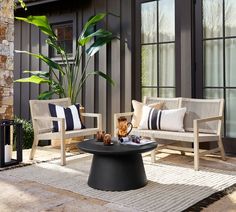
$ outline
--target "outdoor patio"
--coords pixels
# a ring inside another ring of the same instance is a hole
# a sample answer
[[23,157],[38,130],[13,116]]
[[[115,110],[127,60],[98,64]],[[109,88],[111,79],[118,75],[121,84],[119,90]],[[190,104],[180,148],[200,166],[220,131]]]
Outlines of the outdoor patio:
[[[235,111],[236,99],[236,0],[230,0],[74,0],[45,0],[0,0],[0,178],[0,212],[40,212],[44,211],[65,212],[186,212],[236,212],[236,115]],[[21,147],[23,147],[23,161],[21,161]],[[49,143],[58,142],[56,147]]]
[[[97,198],[95,198],[96,192],[88,193],[88,195],[84,195],[84,190],[86,185],[81,184],[80,178],[74,176],[77,175],[87,180],[87,169],[89,170],[91,158],[88,154],[82,154],[76,150],[67,154],[68,165],[60,171],[60,150],[47,146],[38,148],[34,163],[36,164],[3,171],[0,176],[0,183],[1,189],[5,191],[0,195],[1,200],[0,207],[0,211],[92,211],[90,210],[98,211],[166,211],[165,208],[158,210],[150,210],[150,203],[147,201],[164,201],[157,196],[152,196],[155,194],[151,187],[156,186],[149,180],[152,186],[148,188],[149,195],[145,196],[145,190],[141,189],[136,190],[137,194],[133,199],[127,196],[128,200],[122,204],[113,198],[111,193],[104,191],[102,196],[97,192]],[[176,151],[167,150],[163,149],[162,153],[158,153],[156,157],[157,161],[155,165],[159,166],[160,172],[167,164],[169,171],[165,173],[166,179],[171,178],[177,180],[176,176],[172,176],[173,167],[186,168],[191,172],[192,170],[193,160],[192,153],[185,156],[181,155]],[[230,212],[235,210],[236,206],[236,191],[232,192],[233,187],[228,195],[214,196],[194,206],[186,211],[199,211],[201,207],[205,211],[226,211]],[[227,161],[220,160],[219,156],[203,157],[200,161],[202,165],[202,171],[209,171],[215,173],[230,174],[236,179],[236,157],[227,157]],[[145,155],[144,160],[147,176],[150,177],[150,155]],[[142,209],[138,210],[137,206],[134,201],[132,207],[132,200],[146,198],[142,203]],[[29,150],[24,150],[24,160],[23,164],[33,164],[28,160]],[[191,183],[189,178],[181,187],[180,195],[189,183]],[[32,171],[26,170],[33,166],[41,167],[38,173],[37,169]],[[89,158],[85,165],[78,163],[84,158]],[[205,183],[207,188],[209,179],[204,179],[202,185]],[[225,179],[222,174],[217,184]],[[118,196],[122,196],[125,192],[119,192]],[[190,188],[188,196],[193,194]],[[173,203],[164,200],[170,205]],[[160,183],[164,185],[168,181]],[[83,188],[79,193],[80,187]],[[167,192],[168,196],[172,194]],[[177,196],[175,200],[178,202]],[[212,179],[215,176],[211,175]]]

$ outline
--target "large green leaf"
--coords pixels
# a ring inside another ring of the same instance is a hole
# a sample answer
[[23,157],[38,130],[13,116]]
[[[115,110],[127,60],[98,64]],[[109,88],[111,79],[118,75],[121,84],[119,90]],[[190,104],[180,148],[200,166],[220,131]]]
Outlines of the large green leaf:
[[101,47],[107,43],[108,43],[113,39],[110,35],[110,37],[101,37],[96,40],[86,51],[86,52],[89,56],[93,56],[95,54],[99,51]]
[[41,71],[32,71],[26,70],[22,73],[31,73],[33,75],[47,77],[51,76],[50,75],[50,73],[49,72]]
[[91,17],[90,18],[87,23],[86,23],[80,36],[78,40],[79,41],[79,45],[83,46],[90,41],[91,37],[87,37],[91,34],[94,33],[93,27],[100,21],[104,18],[106,14],[104,13],[100,13],[96,15]]
[[98,75],[102,77],[107,80],[108,83],[114,86],[115,84],[115,83],[109,76],[104,73],[100,71],[93,71],[95,72],[90,72],[89,75]]
[[46,83],[50,83],[51,81],[47,79],[46,79],[35,75],[31,76],[27,78],[22,78],[14,81],[17,82],[25,82],[39,84]]
[[79,43],[82,47],[83,46],[91,40],[91,38],[96,37],[96,36],[99,37],[108,37],[112,36],[112,33],[108,31],[101,29],[97,30],[97,31],[90,34],[85,37],[80,38]]
[[51,36],[55,38],[56,38],[56,36],[51,27],[46,16],[28,16],[27,18],[21,17],[14,17],[18,20],[20,20],[36,26],[37,27],[45,34],[49,36]]
[[21,53],[31,55],[39,59],[40,59],[50,66],[52,68],[59,70],[63,75],[65,74],[61,66],[57,63],[53,61],[49,58],[41,54],[37,54],[26,51],[23,51],[15,50],[16,53]]
[[85,23],[84,29],[88,29],[86,28],[93,26],[103,19],[106,15],[105,13],[100,13],[96,15],[90,17],[86,24]]
[[54,93],[54,91],[44,91],[43,93],[39,94],[38,99],[41,100],[50,99]]

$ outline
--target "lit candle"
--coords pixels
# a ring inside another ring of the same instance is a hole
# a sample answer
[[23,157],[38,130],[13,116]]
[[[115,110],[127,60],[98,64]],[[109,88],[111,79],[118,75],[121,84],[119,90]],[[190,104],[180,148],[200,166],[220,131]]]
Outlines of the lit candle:
[[12,157],[11,145],[5,145],[5,163],[10,162]]

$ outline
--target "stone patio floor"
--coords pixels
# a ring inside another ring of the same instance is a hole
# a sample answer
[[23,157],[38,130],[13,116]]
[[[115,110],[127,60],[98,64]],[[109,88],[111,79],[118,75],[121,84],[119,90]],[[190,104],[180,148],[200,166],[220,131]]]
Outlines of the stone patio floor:
[[[14,181],[11,179],[0,180],[0,212],[31,211],[37,211],[74,212],[105,211],[128,211],[124,208],[113,208],[107,205],[108,202],[88,197],[65,190],[43,185],[32,181],[20,180]],[[222,198],[218,201],[212,204],[203,210],[205,212],[236,212],[236,190],[234,192]],[[226,161],[221,161],[217,155],[213,157],[203,157],[200,162],[201,166],[227,170],[236,170],[236,156],[228,156]],[[165,161],[173,163],[177,165],[193,165],[193,157],[188,154],[184,156],[177,153],[179,152],[167,150],[163,150],[162,153],[157,154],[157,161]],[[39,147],[36,153],[35,162],[45,161],[60,157],[60,150],[48,146],[46,147]],[[24,150],[24,162],[29,163],[33,162],[28,160],[29,150]],[[78,150],[73,152],[67,153],[68,157],[70,155],[79,154]]]

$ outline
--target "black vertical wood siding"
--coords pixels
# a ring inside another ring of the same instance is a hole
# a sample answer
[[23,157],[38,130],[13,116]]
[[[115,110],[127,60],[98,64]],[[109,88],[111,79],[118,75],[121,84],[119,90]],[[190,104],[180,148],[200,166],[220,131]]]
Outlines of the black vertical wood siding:
[[[82,29],[83,25],[90,16],[104,11],[107,15],[105,20],[99,25],[113,32],[116,38],[108,45],[102,48],[99,53],[92,58],[87,70],[100,70],[110,75],[116,84],[113,88],[103,79],[99,77],[90,77],[87,81],[82,93],[79,97],[78,102],[81,102],[87,112],[97,112],[102,113],[104,130],[111,133],[113,132],[113,113],[120,112],[131,111],[131,89],[132,83],[131,78],[132,62],[131,64],[132,39],[131,10],[132,0],[92,0],[80,5],[75,0],[69,9],[62,5],[55,5],[50,8],[50,4],[47,8],[48,10],[46,13],[45,7],[29,8],[26,15],[47,15],[51,23],[60,23],[63,18],[72,20],[74,24],[74,36],[75,42]],[[27,24],[15,20],[15,49],[29,50],[36,53],[42,53],[49,56],[48,47],[45,43],[46,36],[34,27]],[[23,84],[15,83],[14,98],[15,104],[15,115],[19,116],[23,118],[30,119],[29,104],[29,99],[36,99],[39,93],[48,89],[46,85]],[[29,56],[16,54],[15,59],[15,79],[22,77],[22,73],[24,69],[41,70],[48,70],[47,65]],[[93,120],[86,123],[93,126]],[[16,15],[25,15],[18,11]],[[84,54],[84,63],[86,56]]]

